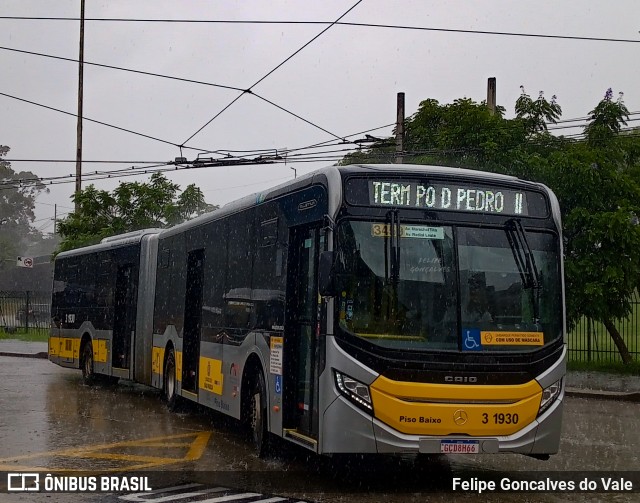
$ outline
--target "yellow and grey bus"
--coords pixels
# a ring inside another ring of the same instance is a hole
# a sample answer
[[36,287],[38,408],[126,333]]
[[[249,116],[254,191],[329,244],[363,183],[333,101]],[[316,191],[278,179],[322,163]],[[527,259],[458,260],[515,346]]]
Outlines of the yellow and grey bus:
[[520,453],[546,460],[559,446],[566,363],[566,333],[560,212],[556,198],[546,186],[503,175],[446,167],[403,165],[353,165],[327,167],[171,228],[146,230],[108,238],[99,244],[58,254],[55,265],[49,359],[59,365],[81,369],[86,381],[124,378],[159,388],[170,406],[185,398],[240,420],[250,428],[257,453],[265,454],[271,437],[278,436],[318,453]]

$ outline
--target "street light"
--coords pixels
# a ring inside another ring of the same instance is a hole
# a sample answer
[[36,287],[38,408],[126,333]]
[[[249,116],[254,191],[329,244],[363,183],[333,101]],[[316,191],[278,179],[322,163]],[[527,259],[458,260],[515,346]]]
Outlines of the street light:
[[290,167],[290,169],[294,171],[294,179],[297,178],[297,171],[295,167]]

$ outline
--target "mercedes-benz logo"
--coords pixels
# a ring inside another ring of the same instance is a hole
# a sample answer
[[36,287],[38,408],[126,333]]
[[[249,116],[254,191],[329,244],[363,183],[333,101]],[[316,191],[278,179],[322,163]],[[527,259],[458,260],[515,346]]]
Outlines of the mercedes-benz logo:
[[464,410],[460,409],[455,411],[453,415],[453,419],[456,425],[463,425],[467,422],[468,418],[468,415]]

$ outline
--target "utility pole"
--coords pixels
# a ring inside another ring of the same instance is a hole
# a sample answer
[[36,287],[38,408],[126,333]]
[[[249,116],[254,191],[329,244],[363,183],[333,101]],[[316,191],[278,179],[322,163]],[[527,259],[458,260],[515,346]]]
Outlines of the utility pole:
[[[77,196],[81,190],[82,166],[82,135],[83,95],[83,72],[84,50],[84,29],[85,7],[85,0],[81,0],[81,13],[80,28],[79,51],[79,65],[78,88],[78,103],[77,126],[77,143],[76,166],[76,175],[75,192]],[[78,203],[76,202],[75,206],[76,212],[78,209]]]
[[397,95],[397,109],[396,132],[396,148],[395,163],[400,164],[403,162],[404,143],[404,130],[405,108],[405,93],[400,91]]
[[57,232],[57,204],[54,204],[54,216],[53,220],[54,222],[53,235],[56,236]]
[[496,77],[492,77],[488,79],[487,90],[487,106],[491,114],[494,115],[496,111]]

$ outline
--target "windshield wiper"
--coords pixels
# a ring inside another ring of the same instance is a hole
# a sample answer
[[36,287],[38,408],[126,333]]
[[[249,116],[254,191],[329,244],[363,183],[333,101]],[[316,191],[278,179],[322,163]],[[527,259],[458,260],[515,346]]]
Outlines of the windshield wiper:
[[401,228],[399,214],[397,210],[393,210],[389,212],[390,226],[389,232],[390,236],[391,266],[391,280],[394,285],[398,285],[400,274],[400,248]]
[[[390,256],[385,256],[385,273],[385,277],[391,290],[391,301],[389,305],[390,310],[388,314],[390,321],[397,322],[398,304],[398,291],[400,279],[400,246],[401,230],[399,214],[398,210],[391,210],[388,214],[389,222],[388,235],[385,231],[385,255],[387,255],[387,249]],[[387,248],[387,235],[389,246]]]
[[542,287],[538,270],[536,266],[535,259],[524,230],[521,221],[516,219],[512,219],[506,222],[505,227],[506,234],[519,272],[522,280],[523,288],[528,289],[532,289],[534,293],[534,298],[533,307],[534,311],[533,315],[535,324],[539,322],[540,291]]

